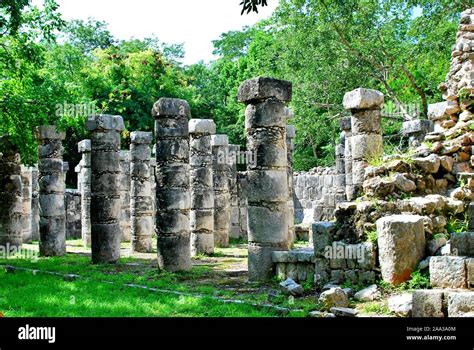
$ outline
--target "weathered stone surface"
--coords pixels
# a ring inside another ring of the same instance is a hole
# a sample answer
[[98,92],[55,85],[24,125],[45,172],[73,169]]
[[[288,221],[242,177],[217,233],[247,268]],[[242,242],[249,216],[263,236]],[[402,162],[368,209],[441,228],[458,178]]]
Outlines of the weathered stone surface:
[[216,133],[216,126],[215,122],[211,119],[191,119],[189,122],[189,133],[192,134],[207,134],[211,135]]
[[[191,119],[189,123],[190,139],[191,189],[191,255],[203,254],[213,254],[215,242],[214,235],[214,213],[215,203],[214,198],[213,179],[212,143],[211,139],[216,129],[215,124],[213,120],[195,119]],[[198,155],[203,156],[201,162],[193,161]]]
[[381,218],[376,222],[377,226],[379,253],[379,258],[382,274],[384,281],[395,285],[403,282],[409,279],[411,274],[415,269],[418,263],[424,257],[425,243],[424,222],[422,216],[408,215],[395,215]]
[[344,108],[348,110],[357,109],[372,109],[381,108],[384,102],[384,97],[382,93],[376,90],[361,88],[359,88],[347,93],[346,93],[343,100],[343,104]]
[[354,111],[352,115],[351,121],[352,127],[352,132],[356,134],[361,133],[381,133],[381,113],[379,109],[374,110],[366,110]]
[[430,173],[437,173],[441,164],[439,156],[432,154],[430,156],[423,158],[416,158],[414,159],[415,165],[424,171]]
[[466,281],[467,278],[465,262],[465,258],[456,256],[438,256],[430,258],[430,283],[433,288],[467,288]]
[[154,105],[152,109],[152,116],[157,117],[179,116],[190,117],[191,113],[189,105],[185,100],[173,98],[160,98]]
[[238,100],[248,105],[246,113],[247,145],[248,152],[255,157],[255,162],[249,162],[247,168],[247,183],[246,194],[248,205],[249,271],[249,280],[254,281],[263,281],[271,278],[271,251],[288,249],[290,242],[289,193],[288,158],[286,129],[285,125],[288,118],[288,111],[284,106],[284,102],[288,102],[291,98],[291,83],[268,78],[257,78],[245,82],[239,87]]
[[446,112],[447,106],[447,102],[439,102],[441,103],[429,104],[428,107],[428,118],[433,121],[436,121],[448,117],[447,113]]
[[408,135],[416,133],[421,133],[426,134],[434,131],[434,125],[432,121],[428,120],[414,119],[416,120],[412,120],[404,122],[403,121],[402,128],[402,132],[404,135]]
[[447,292],[447,309],[448,317],[474,317],[474,292]]
[[91,201],[90,206],[92,259],[93,263],[116,263],[120,257],[120,245],[122,238],[122,232],[120,226],[120,209],[122,204],[120,194],[120,141],[117,144],[116,139],[120,140],[120,131],[124,128],[123,120],[121,116],[98,115],[88,118],[86,126],[91,132]]
[[152,114],[155,118],[156,156],[156,224],[158,260],[159,268],[170,272],[191,270],[191,259],[190,210],[191,202],[189,189],[190,183],[189,156],[190,152],[189,137],[189,126],[187,118],[191,115],[187,101],[177,99],[161,98],[153,107]]
[[[146,253],[152,252],[153,248],[152,243],[152,235],[154,231],[152,207],[151,170],[149,165],[151,156],[151,150],[150,146],[153,138],[151,132],[131,132],[130,156],[131,160],[130,170],[131,182],[131,198],[130,202],[131,220],[131,235],[132,251]],[[144,209],[143,203],[149,204]]]
[[402,316],[407,317],[411,316],[412,312],[413,304],[413,297],[411,293],[403,293],[405,294],[391,296],[388,300],[388,307],[390,311]]
[[412,311],[412,316],[420,318],[421,317],[445,317],[445,312],[443,304],[443,296],[444,294],[443,290],[435,289],[433,290],[417,290],[413,292]]
[[331,246],[333,240],[333,236],[336,231],[336,226],[334,222],[316,222],[312,224],[310,234],[313,238],[312,239],[314,250],[314,254],[317,256],[322,256],[324,253],[326,247]]
[[411,180],[406,178],[403,174],[398,173],[396,174],[395,174],[393,178],[394,184],[396,188],[403,192],[411,192],[416,191],[417,187],[414,181]]
[[245,114],[246,126],[245,124],[246,129],[256,128],[263,127],[284,127],[286,124],[288,118],[287,113],[287,107],[282,101],[274,99],[270,99],[261,103],[255,104],[249,104],[246,109]]
[[453,255],[466,256],[474,256],[474,232],[466,232],[464,233],[452,233],[450,241],[451,241],[451,246],[452,250],[455,254]]
[[322,293],[319,298],[319,303],[327,309],[334,307],[338,307],[347,308],[349,304],[348,298],[344,291],[341,288],[337,287],[336,288],[332,288]]
[[303,295],[304,291],[303,287],[290,278],[289,278],[279,284],[284,293],[287,294],[298,297],[299,296]]
[[21,248],[22,242],[23,211],[21,184],[21,176],[20,157],[16,146],[12,144],[10,137],[6,135],[0,138],[0,217],[0,245],[6,253],[13,249],[17,249]]
[[390,194],[392,194],[395,188],[395,183],[394,179],[388,178],[374,177],[364,181],[363,186],[364,192],[367,196],[380,198],[384,198]]
[[64,140],[65,134],[57,130],[55,126],[42,126],[37,128],[36,135],[39,143],[38,148],[49,149],[49,152],[38,152],[40,157],[38,164],[39,175],[38,180],[40,196],[39,195],[40,217],[40,256],[63,256],[66,252],[66,215],[64,197],[65,187],[65,183],[62,158],[64,150],[60,140]]
[[354,295],[354,299],[360,301],[372,301],[380,299],[382,295],[381,294],[380,290],[378,289],[377,285],[372,285],[368,287],[361,290]]
[[238,91],[238,98],[239,102],[247,104],[273,98],[277,99],[284,102],[289,102],[292,97],[292,86],[291,82],[263,77],[260,77],[248,80],[241,84]]
[[344,307],[332,307],[329,311],[338,317],[355,317],[359,314],[358,310]]
[[100,130],[105,131],[107,130],[112,131],[121,131],[125,128],[122,116],[103,115],[99,115],[93,116],[88,118],[86,124],[86,129],[90,131],[96,131]]

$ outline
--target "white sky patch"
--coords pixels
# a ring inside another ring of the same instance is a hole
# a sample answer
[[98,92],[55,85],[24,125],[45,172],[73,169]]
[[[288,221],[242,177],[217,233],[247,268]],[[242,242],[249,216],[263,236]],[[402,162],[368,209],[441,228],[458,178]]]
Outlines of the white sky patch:
[[[155,35],[161,42],[172,43],[184,43],[186,55],[182,63],[193,64],[200,60],[209,61],[215,58],[212,54],[213,49],[212,40],[218,39],[221,33],[233,30],[240,30],[243,26],[252,25],[261,20],[269,17],[277,6],[279,0],[268,0],[268,7],[259,8],[259,14],[253,13],[241,16],[240,0],[99,0],[56,0],[60,6],[59,11],[65,20],[78,19],[86,20],[90,17],[109,23],[109,29],[113,35],[119,39],[127,39],[134,38],[141,39]],[[33,0],[33,4],[41,4],[42,0]]]

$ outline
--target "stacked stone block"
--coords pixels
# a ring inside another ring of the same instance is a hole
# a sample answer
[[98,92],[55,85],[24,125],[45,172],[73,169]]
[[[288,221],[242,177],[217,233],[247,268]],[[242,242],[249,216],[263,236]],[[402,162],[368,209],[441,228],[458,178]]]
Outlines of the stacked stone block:
[[[339,123],[341,131],[341,145],[343,143],[343,152],[344,150],[343,158],[337,157],[339,159],[339,163],[344,162],[345,186],[346,199],[350,201],[354,198],[354,194],[352,168],[352,149],[351,140],[352,132],[351,117],[346,117],[340,119]],[[341,164],[338,165],[341,166]]]
[[238,195],[237,172],[237,163],[240,153],[240,145],[229,145],[229,158],[228,156],[229,164],[229,176],[228,174],[229,182],[230,204],[230,214],[231,218],[230,229],[230,233],[229,231],[230,238],[239,239],[241,238],[239,223],[239,202]]
[[0,158],[0,245],[4,250],[19,249],[22,244],[23,205],[22,200],[22,184],[21,175],[20,156],[16,148],[7,135],[0,137],[0,145],[1,149]]
[[81,228],[81,194],[79,190],[71,189],[66,189],[65,192],[66,223],[66,239],[79,239],[82,237]]
[[295,221],[299,224],[310,225],[313,221],[334,220],[334,213],[337,204],[346,200],[345,189],[344,175],[338,174],[334,168],[315,168],[308,172],[298,172],[294,173],[294,193]]
[[102,115],[96,115],[89,118],[86,125],[87,130],[91,131],[91,202],[90,206],[91,220],[91,236],[92,258],[93,263],[116,263],[120,257],[120,247],[122,235],[120,227],[120,211],[121,207],[120,184],[120,133],[124,128],[122,116]]
[[121,150],[120,153],[120,169],[121,173],[120,180],[120,195],[121,199],[120,222],[120,226],[122,234],[122,242],[131,242],[131,227],[130,220],[131,222],[130,203],[130,189],[131,185],[130,166],[130,152]]
[[154,230],[153,215],[152,176],[152,170],[150,165],[151,149],[150,147],[153,140],[153,136],[151,132],[131,132],[130,156],[131,162],[130,166],[131,186],[130,196],[131,196],[130,208],[131,214],[131,233],[132,251],[144,253],[148,253],[153,251],[152,240],[152,235]]
[[81,195],[81,236],[84,245],[90,247],[91,245],[91,178],[92,174],[91,165],[91,140],[87,139],[78,143],[78,150],[82,157],[80,165],[80,174],[78,178],[79,182],[79,188]]
[[22,176],[22,189],[23,211],[23,224],[22,235],[23,243],[27,243],[31,242],[32,238],[32,172],[31,168],[27,167],[22,167],[21,178]]
[[353,284],[360,284],[364,285],[374,283],[376,278],[376,250],[374,244],[367,242],[363,242],[350,244],[340,240],[336,240],[337,226],[335,222],[320,221],[312,224],[310,232],[314,255],[314,280],[317,287],[322,287],[327,283],[340,284],[344,282],[349,282]]
[[190,209],[191,205],[190,194],[189,144],[188,119],[191,113],[188,103],[184,100],[165,98],[161,98],[153,107],[152,113],[155,118],[156,158],[157,165],[156,172],[156,198],[157,202],[156,209],[157,214],[156,223],[158,262],[160,268],[168,271],[191,270],[190,241]]
[[256,162],[247,165],[248,187],[247,191],[248,207],[248,226],[249,254],[248,258],[249,280],[254,281],[263,281],[272,278],[272,255],[273,251],[288,250],[290,243],[288,237],[289,220],[288,203],[289,194],[288,187],[286,133],[287,110],[285,103],[291,101],[292,87],[290,82],[261,77],[245,81],[239,88],[238,97],[239,101],[246,104],[245,120],[247,139],[247,150],[255,155]]
[[229,243],[229,235],[231,224],[230,197],[229,184],[228,143],[228,137],[225,135],[213,135],[211,140],[213,161],[213,176],[214,198],[214,242],[216,247],[228,247]]
[[216,131],[216,126],[213,120],[207,119],[191,119],[189,122],[190,146],[191,188],[191,211],[190,215],[191,231],[191,255],[194,256],[198,254],[212,254],[214,250],[214,208],[213,169],[212,147],[211,140]]
[[237,177],[238,192],[239,208],[239,221],[240,237],[244,240],[248,240],[248,224],[247,220],[248,206],[246,190],[247,186],[247,172],[238,172]]
[[289,241],[291,245],[295,242],[296,238],[295,227],[294,223],[295,211],[295,203],[294,198],[295,194],[294,185],[293,157],[294,150],[295,148],[294,139],[296,136],[296,131],[295,127],[291,125],[286,125],[286,136],[287,158],[287,170],[288,192],[289,195],[287,205],[288,203],[289,216],[290,218],[288,222],[288,233]]
[[38,170],[36,166],[31,168],[32,175],[31,179],[32,183],[32,192],[31,215],[31,239],[34,241],[38,241],[40,236],[39,231],[40,212],[39,207],[39,193],[38,174]]
[[39,175],[38,179],[40,191],[39,201],[40,205],[40,242],[39,247],[41,256],[63,256],[66,252],[66,217],[64,196],[65,186],[63,167],[63,150],[62,141],[65,137],[65,133],[58,131],[55,126],[39,126],[36,131],[36,135],[38,142],[38,155],[39,161],[38,165]]
[[345,94],[343,104],[345,109],[350,110],[352,114],[351,121],[352,136],[350,137],[351,143],[352,167],[352,183],[356,194],[360,192],[364,180],[365,170],[371,160],[377,159],[381,157],[383,153],[383,142],[381,130],[381,111],[384,101],[384,97],[382,93],[378,91],[369,89],[359,88]]

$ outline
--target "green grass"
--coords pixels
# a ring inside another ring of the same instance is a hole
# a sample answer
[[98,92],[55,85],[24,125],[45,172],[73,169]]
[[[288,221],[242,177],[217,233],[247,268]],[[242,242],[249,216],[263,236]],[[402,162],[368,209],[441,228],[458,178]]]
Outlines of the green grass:
[[40,274],[35,276],[26,272],[17,272],[11,275],[0,271],[0,278],[2,282],[0,286],[0,311],[7,317],[153,317],[272,317],[277,315],[271,310],[260,310],[250,305],[226,304],[206,297],[202,298],[197,297],[172,295],[115,285],[80,279],[73,282],[66,282],[55,276],[45,275]]
[[[291,311],[289,317],[304,317],[306,311],[315,308],[315,301],[310,298],[293,300],[281,295],[274,299],[269,298],[269,293],[279,290],[277,282],[264,285],[246,283],[244,277],[231,280],[222,269],[230,259],[209,258],[209,263],[203,261],[206,257],[198,257],[199,265],[195,266],[188,272],[170,273],[158,270],[155,262],[134,258],[121,258],[117,264],[94,265],[88,256],[76,254],[68,254],[63,257],[40,258],[36,260],[14,259],[0,260],[0,264],[14,266],[44,272],[54,272],[62,275],[75,274],[82,277],[72,282],[64,282],[61,276],[47,275],[39,273],[34,276],[31,271],[18,270],[13,274],[1,273],[0,298],[0,311],[7,316],[125,316],[189,316],[238,317],[275,316],[277,311],[248,305],[225,304],[212,298],[239,300],[252,304],[270,304],[299,311]],[[150,291],[125,286],[125,284],[133,284],[191,295],[182,297],[167,293]],[[239,248],[231,247],[218,252],[218,256],[241,255]],[[57,308],[50,308],[47,303],[55,304]],[[70,305],[69,300],[75,300],[76,304]],[[179,302],[180,307],[174,306]]]

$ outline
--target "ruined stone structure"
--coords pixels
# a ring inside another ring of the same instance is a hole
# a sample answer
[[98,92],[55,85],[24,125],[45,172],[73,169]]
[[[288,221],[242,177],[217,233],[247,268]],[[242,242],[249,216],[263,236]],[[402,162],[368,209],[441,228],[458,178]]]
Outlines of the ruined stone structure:
[[130,152],[121,150],[120,153],[120,195],[121,199],[120,222],[120,227],[122,234],[122,242],[130,242],[131,238],[131,226],[130,222],[131,218],[130,207],[131,198],[130,193],[131,183],[130,166],[131,168]]
[[287,201],[288,207],[290,220],[288,222],[288,234],[290,245],[291,245],[296,241],[295,224],[294,226],[295,220],[290,219],[295,217],[295,198],[294,178],[293,163],[294,143],[294,139],[296,136],[296,129],[291,125],[286,125],[286,136],[287,158],[287,169],[288,191],[289,196]]
[[350,138],[351,142],[352,170],[352,184],[356,193],[360,192],[364,181],[365,169],[370,161],[381,157],[383,153],[383,141],[381,131],[381,109],[384,102],[384,97],[381,92],[374,90],[360,88],[347,93],[344,97],[343,105],[346,110],[350,110],[352,114],[351,122],[352,134]]
[[238,172],[237,175],[238,204],[239,208],[239,236],[242,240],[247,241],[248,239],[248,205],[246,189],[247,189],[247,172]]
[[240,239],[241,235],[239,219],[239,205],[237,177],[237,162],[240,155],[240,145],[229,145],[228,155],[229,165],[229,172],[228,176],[229,180],[230,207],[230,222],[229,237],[235,239]]
[[23,220],[22,237],[23,243],[27,243],[31,242],[32,238],[32,172],[31,168],[23,166],[21,171],[22,183],[22,190],[23,212]]
[[22,184],[21,175],[20,156],[15,146],[10,141],[9,136],[1,136],[0,141],[1,152],[0,155],[0,247],[6,250],[21,248],[22,242],[23,209],[22,194]]
[[63,256],[66,252],[66,247],[65,243],[66,235],[66,217],[64,196],[65,186],[63,167],[63,150],[62,141],[65,137],[65,133],[57,130],[56,126],[39,126],[36,131],[36,135],[38,142],[38,155],[39,161],[38,165],[39,175],[38,179],[40,192],[39,200],[40,208],[40,256]]
[[31,200],[32,201],[31,206],[31,239],[34,241],[39,241],[40,234],[39,233],[40,210],[39,205],[39,196],[38,171],[37,167],[32,167],[31,170],[32,193]]
[[227,247],[229,244],[229,234],[231,222],[229,182],[228,145],[229,147],[228,138],[226,135],[213,135],[211,140],[213,160],[212,168],[213,172],[214,204],[214,243],[216,247]]
[[288,113],[285,103],[291,100],[292,88],[291,83],[269,78],[256,78],[245,82],[239,88],[238,97],[239,101],[247,105],[245,113],[246,117],[247,149],[255,154],[257,161],[253,164],[249,163],[247,169],[248,186],[247,190],[248,208],[248,244],[249,255],[248,259],[249,277],[250,281],[261,281],[268,280],[272,275],[272,251],[287,250],[290,244],[288,232],[289,224],[288,198],[289,198],[287,170],[286,125]]
[[216,126],[213,120],[205,119],[191,119],[189,122],[190,146],[190,158],[191,174],[190,178],[191,194],[191,255],[194,256],[200,254],[212,254],[214,251],[214,209],[213,166],[211,137],[216,133]]
[[74,189],[65,189],[65,199],[66,221],[66,239],[81,239],[82,235],[82,231],[81,227],[82,223],[81,213],[81,191]]
[[78,177],[78,185],[81,195],[81,235],[84,245],[91,247],[91,219],[90,215],[91,199],[91,178],[92,174],[91,165],[91,140],[87,139],[78,143],[78,151],[82,157],[80,164],[80,171]]
[[121,206],[120,187],[120,131],[124,129],[124,124],[121,116],[103,115],[96,115],[88,118],[86,125],[87,130],[91,131],[91,202],[90,206],[91,220],[91,236],[92,258],[93,263],[116,263],[120,257],[120,247],[122,235],[120,228],[120,210]]
[[130,204],[131,218],[131,231],[132,251],[148,253],[153,251],[152,240],[152,235],[154,231],[153,214],[153,201],[152,192],[151,169],[150,165],[151,149],[150,147],[153,140],[153,136],[151,132],[131,132],[130,156],[131,162],[130,166],[131,186],[131,200]]
[[156,196],[157,204],[156,229],[157,237],[158,263],[160,268],[169,271],[191,270],[190,240],[190,209],[191,205],[190,194],[189,144],[188,119],[191,113],[187,101],[177,99],[161,98],[153,107],[152,113],[155,119],[156,155]]

